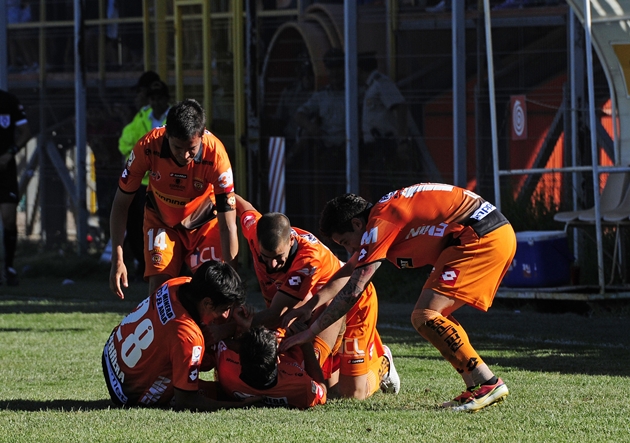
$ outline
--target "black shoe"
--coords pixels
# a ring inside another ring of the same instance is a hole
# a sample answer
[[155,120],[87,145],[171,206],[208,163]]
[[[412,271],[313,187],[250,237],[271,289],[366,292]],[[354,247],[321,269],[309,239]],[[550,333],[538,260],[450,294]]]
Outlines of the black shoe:
[[5,269],[5,273],[6,281],[8,286],[17,286],[19,283],[17,272],[14,268],[10,267],[9,267]]

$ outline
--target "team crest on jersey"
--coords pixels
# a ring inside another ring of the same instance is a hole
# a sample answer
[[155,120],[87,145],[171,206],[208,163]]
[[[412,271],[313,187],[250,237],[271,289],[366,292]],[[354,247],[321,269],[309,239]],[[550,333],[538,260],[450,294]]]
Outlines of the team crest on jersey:
[[151,254],[152,263],[155,264],[159,264],[162,262],[163,256],[162,258],[162,253],[157,251],[153,251]]
[[202,191],[204,188],[204,184],[202,181],[195,179],[193,182],[193,184],[194,188],[198,191]]
[[4,129],[8,128],[10,126],[11,120],[10,115],[6,114],[1,114],[0,117],[0,127],[2,127]]
[[156,172],[151,171],[150,174],[151,179],[156,180],[154,181],[159,181],[161,179],[161,175],[159,171],[154,171]]
[[453,286],[456,284],[460,271],[451,267],[445,266],[442,271],[439,282],[449,286]]
[[402,269],[409,268],[413,268],[413,260],[410,258],[400,258],[400,257],[396,259],[397,261],[397,266]]

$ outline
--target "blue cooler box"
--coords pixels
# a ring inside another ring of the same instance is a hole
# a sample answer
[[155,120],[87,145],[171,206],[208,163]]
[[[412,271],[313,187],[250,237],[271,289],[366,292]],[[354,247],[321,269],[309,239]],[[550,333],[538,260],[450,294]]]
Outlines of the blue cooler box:
[[570,280],[570,268],[574,258],[569,249],[565,231],[524,231],[516,233],[517,243],[517,248],[515,256],[501,285],[511,287],[552,287],[567,284]]

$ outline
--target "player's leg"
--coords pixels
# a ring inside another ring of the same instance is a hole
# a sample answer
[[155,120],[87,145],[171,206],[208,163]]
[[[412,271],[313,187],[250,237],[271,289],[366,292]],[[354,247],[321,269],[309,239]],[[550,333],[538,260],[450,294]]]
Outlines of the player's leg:
[[383,345],[376,327],[378,312],[378,305],[376,293],[373,284],[369,284],[359,300],[348,313],[346,317],[346,329],[343,346],[340,351],[340,364],[339,393],[341,397],[348,398],[364,399],[368,398],[380,389],[389,393],[397,393],[400,388],[400,380],[393,364],[393,359],[388,348]]
[[17,273],[14,267],[14,259],[17,247],[17,242],[18,236],[16,219],[17,215],[18,190],[16,164],[12,159],[5,170],[1,171],[0,188],[0,211],[2,220],[3,232],[4,256],[5,260],[4,273],[8,285],[18,285],[18,280]]
[[149,283],[148,287],[149,295],[169,279],[179,276],[180,271],[183,260],[182,243],[179,232],[174,229],[166,227],[161,221],[155,212],[151,210],[145,210],[144,233],[145,278]]
[[508,224],[480,238],[473,235],[460,245],[447,248],[441,255],[435,265],[435,270],[425,284],[411,317],[414,328],[426,339],[433,344],[462,377],[468,389],[452,401],[443,405],[458,410],[476,410],[500,400],[508,394],[508,390],[503,381],[495,376],[472,346],[465,329],[450,315],[463,305],[468,304],[485,311],[491,304],[499,284],[513,257],[515,250],[515,242],[512,229]]

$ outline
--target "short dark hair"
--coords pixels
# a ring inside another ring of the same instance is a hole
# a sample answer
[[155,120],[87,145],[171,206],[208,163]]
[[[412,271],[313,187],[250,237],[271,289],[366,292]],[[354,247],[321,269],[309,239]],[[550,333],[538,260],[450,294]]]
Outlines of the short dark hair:
[[249,385],[257,389],[264,389],[272,386],[277,377],[277,352],[278,344],[275,332],[264,327],[260,326],[252,328],[243,334],[240,338],[239,356],[241,365],[241,371],[240,378]]
[[319,227],[321,234],[329,238],[334,234],[342,234],[353,231],[352,222],[352,218],[362,218],[367,221],[368,212],[372,205],[363,198],[355,194],[344,194],[333,199],[327,202],[321,214]]
[[281,213],[276,212],[272,212],[263,215],[259,220],[257,224],[257,237],[259,246],[266,250],[271,251],[276,250],[281,243],[290,240],[291,228],[290,222],[287,216]]
[[196,305],[202,300],[207,297],[211,299],[212,303],[215,308],[222,306],[240,306],[244,304],[245,300],[245,290],[242,282],[239,276],[228,263],[210,260],[201,265],[195,272],[190,282],[181,286],[179,290],[180,299],[186,300]]
[[169,97],[169,90],[168,86],[164,82],[160,80],[155,80],[149,87],[147,93],[147,97]]
[[134,88],[136,89],[145,88],[149,88],[151,84],[155,81],[160,81],[160,75],[153,71],[145,71],[139,78]]
[[166,120],[166,131],[169,137],[173,137],[182,140],[188,140],[195,136],[202,136],[205,130],[206,119],[204,110],[200,104],[195,99],[186,99],[174,105],[169,111]]

